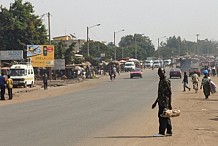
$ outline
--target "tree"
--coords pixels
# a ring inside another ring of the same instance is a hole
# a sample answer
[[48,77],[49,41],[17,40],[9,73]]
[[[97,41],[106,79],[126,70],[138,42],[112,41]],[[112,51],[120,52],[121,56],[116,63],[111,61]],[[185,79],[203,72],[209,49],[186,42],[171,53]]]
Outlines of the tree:
[[[44,44],[48,41],[47,36],[47,32],[44,25],[43,26],[42,21],[38,16],[34,15],[34,12],[33,7],[30,2],[24,2],[24,4],[22,0],[15,0],[15,2],[11,4],[9,10],[6,9],[1,6],[0,9],[0,41],[0,49],[3,50],[22,50],[26,51],[26,45],[37,45]],[[24,56],[26,56],[26,53],[24,53]]]
[[65,41],[61,41],[56,44],[54,44],[55,48],[55,53],[54,51],[55,55],[55,59],[62,59],[64,57],[64,53],[66,49],[67,45],[63,42]]
[[[155,49],[154,46],[151,41],[149,37],[145,36],[144,36],[141,34],[136,34],[132,35],[128,35],[124,37],[122,37],[120,43],[119,41],[119,46],[124,48],[124,52],[122,52],[126,55],[123,57],[128,57],[135,58],[135,54],[137,50],[137,58],[140,60],[145,60],[146,58],[147,57],[154,56]],[[121,55],[121,54],[119,51],[118,54],[119,58]],[[119,50],[121,50],[120,48]]]
[[[90,41],[89,43],[89,47],[90,57],[93,58],[100,58],[101,56],[101,54],[105,54],[105,57],[103,58],[104,60],[112,57],[114,53],[113,48],[113,47],[104,44],[104,43],[97,41]],[[88,58],[87,55],[87,43],[85,43],[81,48],[79,53],[83,55],[87,58]]]
[[74,41],[69,47],[70,48],[67,48],[64,54],[65,58],[65,64],[71,64],[73,61],[74,56],[75,58],[74,52],[74,48],[76,44]]

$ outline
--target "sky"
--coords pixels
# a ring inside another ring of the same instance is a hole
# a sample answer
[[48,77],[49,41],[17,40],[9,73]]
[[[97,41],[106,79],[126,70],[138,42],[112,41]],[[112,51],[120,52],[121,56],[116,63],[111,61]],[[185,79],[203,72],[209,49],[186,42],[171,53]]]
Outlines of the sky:
[[[120,41],[121,37],[128,35],[143,34],[151,39],[155,47],[157,47],[158,39],[159,37],[160,42],[165,41],[168,37],[179,36],[183,39],[196,42],[197,38],[196,34],[199,34],[198,39],[202,40],[206,39],[216,41],[218,40],[218,0],[23,0],[23,2],[29,1],[34,6],[35,14],[40,16],[49,12],[51,15],[51,38],[59,36],[74,34],[79,39],[86,39],[87,35],[87,27],[90,27],[100,23],[101,25],[89,29],[89,36],[90,40],[103,41],[107,43],[114,41],[114,32],[116,32],[116,45]],[[14,2],[14,0],[0,0],[0,4],[9,9],[9,4]],[[46,15],[43,18],[43,23],[48,27]],[[126,31],[117,32],[123,29]]]

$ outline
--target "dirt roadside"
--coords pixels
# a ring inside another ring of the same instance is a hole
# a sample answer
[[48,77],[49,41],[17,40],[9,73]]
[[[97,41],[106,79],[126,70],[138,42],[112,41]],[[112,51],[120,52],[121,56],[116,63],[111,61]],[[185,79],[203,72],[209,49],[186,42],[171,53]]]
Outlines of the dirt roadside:
[[[212,146],[216,146],[218,143],[218,93],[211,95],[209,99],[205,100],[201,89],[196,95],[193,90],[184,92],[180,89],[173,88],[173,106],[181,110],[181,115],[178,117],[172,118],[173,128],[173,137],[161,137],[155,138],[148,134],[150,134],[155,132],[158,126],[158,122],[156,110],[151,110],[150,118],[149,121],[146,121],[146,133],[138,124],[138,129],[141,134],[139,135],[146,135],[133,139],[132,138],[133,143],[129,143],[125,145],[150,146]],[[0,101],[0,106],[19,103],[28,101],[35,100],[52,97],[65,94],[72,92],[76,92],[92,87],[98,86],[99,82],[104,80],[108,80],[108,76],[103,76],[98,79],[89,79],[84,81],[76,82],[72,84],[67,84],[63,86],[55,87],[51,87],[47,90],[43,90],[39,84],[35,88],[19,89],[14,89],[15,94],[13,100],[10,101],[6,99],[5,101]],[[218,85],[218,77],[212,77],[212,80]],[[136,142],[138,144],[132,144]]]
[[108,76],[101,76],[101,77],[94,79],[89,79],[81,80],[83,79],[77,80],[64,80],[66,81],[60,80],[56,80],[48,81],[48,90],[44,90],[41,81],[36,82],[36,83],[35,87],[31,88],[27,87],[28,88],[13,88],[13,99],[8,101],[7,88],[6,91],[5,99],[7,100],[0,101],[0,106],[8,105],[9,104],[13,104],[30,101],[31,100],[35,100],[52,97],[80,91],[85,89],[97,86],[99,82],[107,78],[108,80]]

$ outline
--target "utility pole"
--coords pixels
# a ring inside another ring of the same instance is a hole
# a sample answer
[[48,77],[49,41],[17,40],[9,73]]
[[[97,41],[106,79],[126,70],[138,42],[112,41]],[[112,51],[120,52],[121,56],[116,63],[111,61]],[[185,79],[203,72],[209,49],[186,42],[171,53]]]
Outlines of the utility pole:
[[51,37],[50,24],[50,13],[48,11],[48,23],[49,35],[49,45],[51,45]]
[[199,56],[200,54],[200,53],[198,45],[198,40],[199,34],[196,34],[197,40],[197,52]]

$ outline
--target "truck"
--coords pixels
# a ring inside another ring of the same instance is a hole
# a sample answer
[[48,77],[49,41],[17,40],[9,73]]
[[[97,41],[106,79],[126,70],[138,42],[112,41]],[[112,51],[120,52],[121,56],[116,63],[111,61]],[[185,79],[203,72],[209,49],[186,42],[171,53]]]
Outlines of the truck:
[[23,86],[25,89],[28,85],[29,87],[33,87],[33,86],[35,82],[35,78],[34,71],[33,67],[30,62],[26,62],[28,63],[20,63],[12,65],[9,70],[9,74],[11,78],[13,81],[13,86]]

